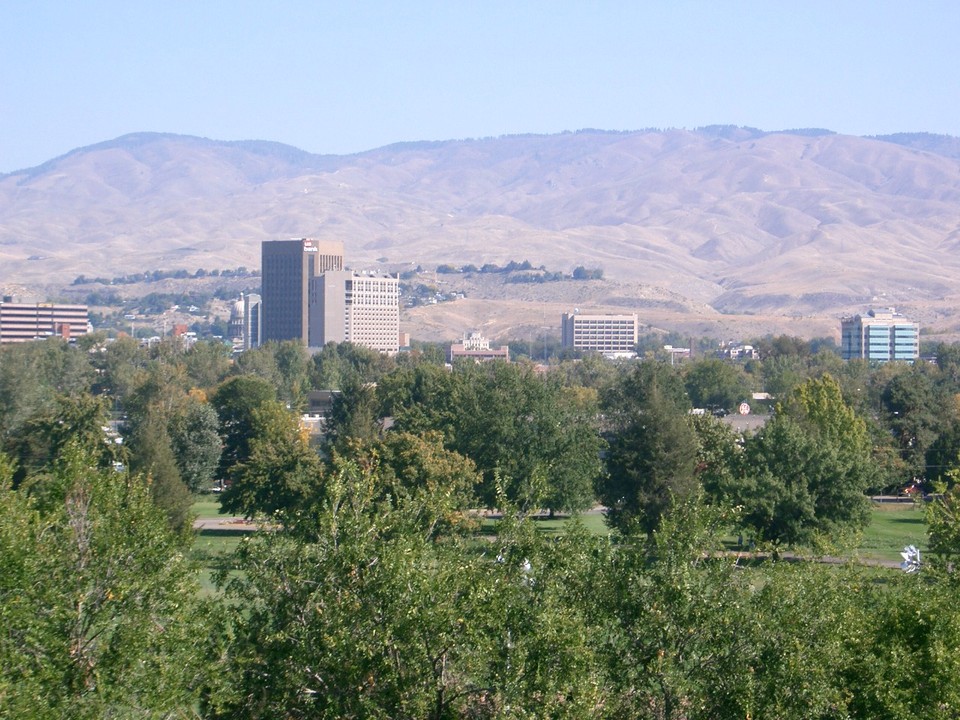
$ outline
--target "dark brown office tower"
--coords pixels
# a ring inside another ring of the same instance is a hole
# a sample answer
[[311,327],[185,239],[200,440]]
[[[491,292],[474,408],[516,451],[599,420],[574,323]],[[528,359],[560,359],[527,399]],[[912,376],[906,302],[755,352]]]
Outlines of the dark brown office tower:
[[309,298],[310,280],[329,270],[343,270],[343,244],[339,242],[303,238],[283,241],[268,241],[262,243],[262,316],[262,342],[290,340],[300,340],[305,345],[309,345]]

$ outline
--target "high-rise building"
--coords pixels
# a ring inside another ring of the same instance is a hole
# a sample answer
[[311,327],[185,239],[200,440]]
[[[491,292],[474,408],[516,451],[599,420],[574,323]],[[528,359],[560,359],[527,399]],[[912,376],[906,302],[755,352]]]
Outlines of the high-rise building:
[[262,267],[261,342],[297,339],[309,346],[309,298],[311,281],[325,271],[343,271],[343,246],[341,242],[302,238],[283,241],[268,241],[262,243]]
[[870,310],[866,316],[857,315],[841,319],[841,355],[844,360],[863,359],[882,362],[889,361],[904,361],[911,362],[919,358],[919,325],[890,308],[885,310]]
[[311,281],[309,343],[312,347],[319,347],[331,342],[350,342],[390,354],[399,352],[399,279],[395,276],[371,273],[357,273],[350,271],[328,271]]
[[627,356],[635,354],[637,344],[639,337],[639,324],[637,315],[616,315],[564,313],[561,320],[562,332],[562,347],[580,351],[593,351],[610,356]]
[[350,342],[383,352],[396,353],[399,348],[399,279],[395,276],[373,273],[359,273],[343,269],[343,243],[325,243],[314,240],[304,240],[263,242],[262,297],[262,341],[299,339],[309,347],[321,347],[330,342]]
[[91,331],[87,305],[43,303],[20,303],[10,302],[5,299],[0,304],[0,343],[22,342],[56,336],[68,341]]

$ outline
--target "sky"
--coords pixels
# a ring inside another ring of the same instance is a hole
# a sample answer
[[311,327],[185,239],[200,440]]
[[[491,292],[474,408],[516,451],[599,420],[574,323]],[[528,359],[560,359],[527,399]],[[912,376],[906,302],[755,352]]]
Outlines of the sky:
[[769,130],[817,127],[857,136],[918,131],[960,135],[960,2],[923,0],[610,1],[468,0],[423,1],[189,0],[6,0],[0,8],[0,173],[31,167],[78,148],[140,131],[170,132],[222,140],[269,139],[320,154],[348,154],[402,141],[437,140],[595,129],[691,128],[716,124],[744,125]]

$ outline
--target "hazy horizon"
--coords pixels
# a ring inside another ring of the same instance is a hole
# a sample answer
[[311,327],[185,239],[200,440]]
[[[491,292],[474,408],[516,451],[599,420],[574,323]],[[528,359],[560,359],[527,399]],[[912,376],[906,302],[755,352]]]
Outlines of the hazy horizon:
[[944,2],[809,2],[792,4],[679,2],[667,5],[493,2],[475,6],[441,3],[340,5],[300,1],[274,7],[217,2],[147,6],[102,0],[82,5],[54,2],[24,5],[5,11],[5,41],[0,52],[7,76],[0,93],[0,173],[33,167],[70,151],[135,132],[155,131],[227,140],[269,140],[319,154],[349,154],[400,142],[544,134],[593,128],[609,131],[735,125],[773,130],[811,127],[860,136],[919,131],[960,136],[960,96],[955,75],[960,6]]

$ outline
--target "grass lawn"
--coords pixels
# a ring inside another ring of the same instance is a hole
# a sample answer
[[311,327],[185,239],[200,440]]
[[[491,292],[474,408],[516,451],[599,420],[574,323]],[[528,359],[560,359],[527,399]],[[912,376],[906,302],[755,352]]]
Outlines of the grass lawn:
[[862,558],[886,560],[901,560],[900,553],[905,546],[913,544],[922,550],[926,548],[926,526],[923,509],[912,503],[906,504],[873,504],[870,524],[864,531],[858,553]]
[[194,515],[198,518],[214,518],[220,516],[219,509],[220,509],[219,496],[211,493],[194,494],[194,502],[191,509]]
[[[200,582],[203,593],[215,593],[216,589],[212,579],[213,574],[223,567],[242,539],[250,533],[246,530],[229,528],[204,528],[196,532],[190,554],[191,558],[200,566]],[[219,497],[214,494],[200,494],[195,496],[192,511],[198,519],[219,518]]]

